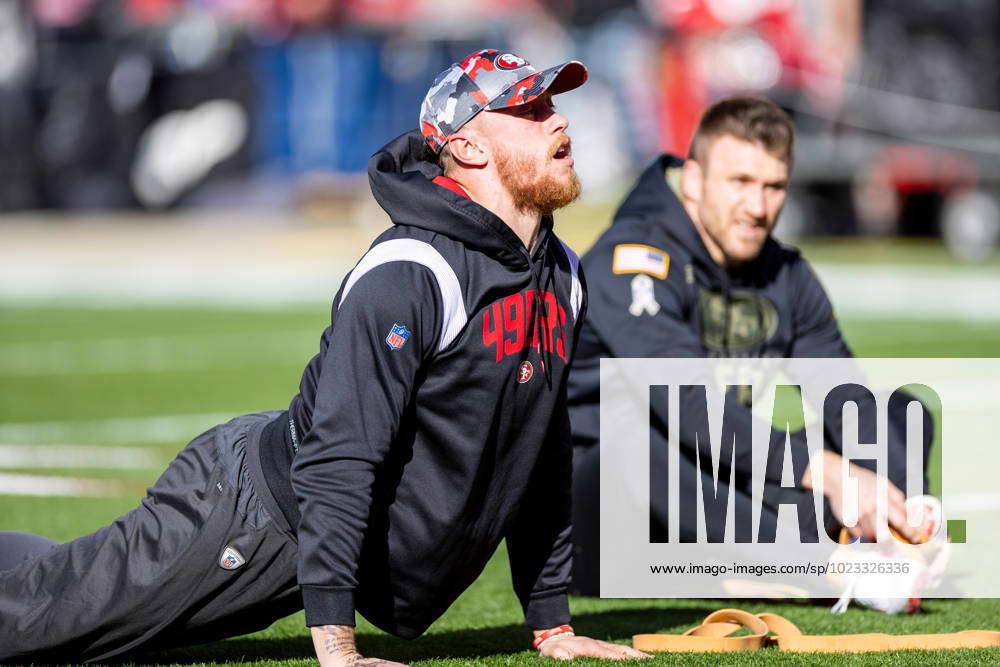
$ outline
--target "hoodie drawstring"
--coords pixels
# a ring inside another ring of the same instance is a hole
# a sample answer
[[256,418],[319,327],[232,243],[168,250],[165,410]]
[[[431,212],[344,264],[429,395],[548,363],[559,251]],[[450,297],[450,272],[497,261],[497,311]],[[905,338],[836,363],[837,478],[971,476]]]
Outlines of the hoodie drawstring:
[[[548,389],[552,389],[551,350],[554,341],[545,339],[547,331],[544,327],[544,322],[540,322],[540,312],[545,308],[545,302],[543,296],[544,291],[548,290],[554,281],[555,267],[549,256],[548,239],[546,239],[542,257],[542,268],[538,272],[532,270],[535,290],[535,305],[533,309],[531,326],[532,338],[539,334],[540,345],[539,354],[541,361],[543,374]],[[540,280],[540,273],[547,268],[548,272],[544,284]],[[556,313],[556,320],[560,328],[560,335],[563,335],[563,324],[558,322],[558,317]],[[539,333],[539,325],[543,327]]]
[[[548,271],[544,285],[544,290],[549,291],[554,282],[555,270],[555,262],[551,260],[548,248],[545,249],[543,271],[546,267]],[[551,371],[552,348],[555,344],[554,339],[549,341],[549,345],[546,350],[546,355],[543,367],[543,374],[546,380],[547,388],[552,390],[552,369]],[[563,324],[559,319],[557,311],[555,315],[555,320],[560,329],[560,340],[566,341],[563,328]]]
[[723,301],[724,309],[723,338],[722,342],[724,354],[731,357],[730,340],[731,312],[732,306],[732,300],[730,284],[727,276],[722,283]]

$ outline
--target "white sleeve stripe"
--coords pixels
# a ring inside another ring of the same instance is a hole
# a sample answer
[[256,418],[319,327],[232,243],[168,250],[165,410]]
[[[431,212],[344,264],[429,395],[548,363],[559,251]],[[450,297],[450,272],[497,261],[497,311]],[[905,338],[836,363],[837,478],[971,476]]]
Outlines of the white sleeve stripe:
[[570,299],[573,312],[574,320],[577,319],[582,303],[582,285],[578,275],[579,265],[580,259],[573,250],[564,242],[559,240],[569,260],[571,271],[571,292]]
[[[356,282],[369,271],[383,264],[398,261],[408,261],[420,264],[431,270],[438,285],[443,307],[443,324],[437,351],[445,349],[458,335],[467,322],[467,317],[461,287],[453,269],[435,248],[426,242],[410,239],[393,239],[378,244],[369,250],[347,278],[338,307],[339,308]],[[405,289],[406,285],[399,285],[400,289]]]

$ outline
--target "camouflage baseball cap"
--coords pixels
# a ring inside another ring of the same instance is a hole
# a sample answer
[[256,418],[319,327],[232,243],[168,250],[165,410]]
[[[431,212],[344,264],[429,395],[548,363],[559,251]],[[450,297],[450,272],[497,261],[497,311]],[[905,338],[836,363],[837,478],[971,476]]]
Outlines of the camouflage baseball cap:
[[420,126],[424,138],[435,153],[440,151],[449,135],[457,131],[483,109],[496,110],[529,103],[547,91],[556,94],[572,90],[587,81],[587,70],[579,61],[570,61],[539,72],[522,58],[511,53],[487,48],[471,54],[459,63],[455,63],[436,77],[421,105]]

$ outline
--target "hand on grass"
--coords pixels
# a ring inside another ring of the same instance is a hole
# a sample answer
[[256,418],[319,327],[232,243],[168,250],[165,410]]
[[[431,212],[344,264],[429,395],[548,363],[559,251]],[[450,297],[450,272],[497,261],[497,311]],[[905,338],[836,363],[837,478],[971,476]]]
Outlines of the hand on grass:
[[578,657],[588,657],[621,660],[636,658],[649,658],[653,656],[624,645],[615,644],[583,636],[570,636],[562,638],[554,638],[541,644],[539,655],[559,660],[571,660]]
[[326,625],[310,627],[314,646],[321,667],[408,667],[402,663],[376,658],[367,658],[360,655],[355,646],[355,630],[354,626],[338,625]]

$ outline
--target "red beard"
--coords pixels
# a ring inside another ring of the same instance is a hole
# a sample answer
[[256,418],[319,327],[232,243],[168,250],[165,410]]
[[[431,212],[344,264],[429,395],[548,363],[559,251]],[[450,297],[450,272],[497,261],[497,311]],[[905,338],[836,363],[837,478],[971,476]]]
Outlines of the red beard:
[[[495,156],[498,173],[501,183],[509,192],[517,209],[547,215],[577,199],[581,192],[581,184],[573,167],[568,168],[566,176],[560,178],[552,174],[542,175],[539,163],[524,155],[514,155],[503,150],[496,150]],[[553,155],[561,141],[549,152]]]

